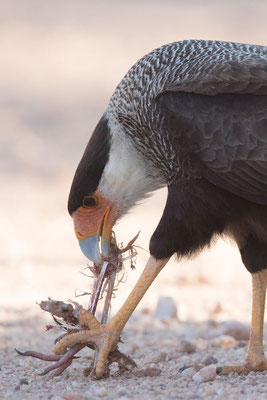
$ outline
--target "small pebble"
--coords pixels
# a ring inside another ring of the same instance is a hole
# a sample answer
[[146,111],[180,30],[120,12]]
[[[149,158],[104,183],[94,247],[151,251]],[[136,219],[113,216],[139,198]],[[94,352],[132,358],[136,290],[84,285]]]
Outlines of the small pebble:
[[[179,361],[185,365],[191,366],[192,358],[191,356],[186,355],[182,355],[182,357],[179,353],[178,355],[179,355],[178,359],[179,357]],[[175,352],[174,354],[176,354]]]
[[196,346],[190,342],[186,340],[182,340],[179,344],[177,348],[178,351],[190,354],[195,352],[196,350]]
[[155,377],[160,375],[162,371],[161,369],[154,367],[156,368],[148,367],[147,367],[144,372],[145,372],[145,376],[151,377]]
[[170,360],[174,360],[181,359],[181,354],[177,352],[178,353],[169,353],[168,355],[168,359]]
[[193,366],[197,372],[204,367],[204,365],[199,363],[195,363],[191,366]]
[[101,388],[99,389],[95,392],[96,396],[97,397],[95,398],[100,397],[102,398],[107,396],[108,394],[107,390],[105,388]]
[[192,378],[194,374],[195,375],[196,374],[196,370],[192,367],[191,367],[184,369],[181,373],[181,375],[185,378]]
[[14,390],[15,392],[19,391],[22,385],[29,385],[29,383],[27,379],[26,378],[22,378],[19,380],[19,384],[15,386]]
[[236,345],[236,340],[231,336],[225,335],[221,335],[223,336],[220,336],[211,340],[210,344],[215,347],[228,348],[232,347]]
[[62,395],[62,398],[65,400],[86,400],[86,397],[80,394],[74,393],[66,393]]
[[29,385],[29,383],[27,379],[23,377],[23,378],[20,379],[19,384],[22,385]]
[[163,320],[166,318],[177,318],[177,307],[172,297],[166,296],[161,296],[158,301],[155,314],[155,317],[161,320]]
[[224,335],[227,335],[232,337],[237,340],[249,340],[249,336],[250,332],[249,327],[237,321],[232,321],[227,323],[225,328],[223,331]]
[[197,346],[199,350],[207,350],[207,349],[209,346],[209,342],[206,340],[202,338],[197,338],[196,342],[195,340]]
[[201,361],[203,365],[207,366],[211,364],[216,364],[218,361],[219,360],[215,357],[211,355],[206,356],[202,361]]
[[210,365],[201,369],[192,377],[193,381],[199,383],[213,381],[215,380],[217,375],[216,372],[216,368],[214,365]]
[[217,392],[215,390],[209,389],[211,390],[207,390],[205,393],[205,397],[216,396]]
[[119,396],[123,396],[127,394],[127,390],[123,388],[118,389],[118,392],[117,392]]
[[157,354],[151,359],[151,362],[156,364],[160,362],[165,362],[167,358],[167,353],[165,352],[161,352]]

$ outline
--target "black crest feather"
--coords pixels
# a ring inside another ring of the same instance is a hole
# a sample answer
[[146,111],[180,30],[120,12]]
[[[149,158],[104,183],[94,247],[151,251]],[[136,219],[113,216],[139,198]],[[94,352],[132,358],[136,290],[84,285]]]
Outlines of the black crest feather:
[[108,121],[105,115],[100,119],[91,137],[76,171],[71,188],[68,201],[68,212],[71,214],[82,205],[82,200],[85,195],[93,194],[97,188],[105,166],[109,158],[110,146],[110,130],[108,126]]

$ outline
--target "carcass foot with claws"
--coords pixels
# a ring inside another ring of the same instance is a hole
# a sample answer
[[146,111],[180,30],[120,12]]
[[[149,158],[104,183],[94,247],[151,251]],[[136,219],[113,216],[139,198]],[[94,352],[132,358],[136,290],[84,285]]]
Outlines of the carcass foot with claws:
[[[108,325],[101,325],[90,311],[76,306],[72,314],[67,315],[66,320],[70,319],[75,320],[76,325],[72,328],[68,327],[68,333],[61,335],[56,341],[55,347],[53,351],[55,354],[49,355],[33,351],[22,352],[16,349],[17,353],[22,356],[30,356],[45,361],[53,362],[53,364],[48,366],[40,375],[42,376],[52,372],[51,377],[58,376],[71,365],[74,359],[80,358],[76,356],[84,347],[97,348],[99,353],[97,362],[93,361],[91,366],[85,370],[85,375],[89,374],[93,378],[105,377],[109,376],[109,368],[112,363],[117,363],[120,372],[132,370],[136,367],[136,363],[129,357],[119,351],[116,344],[111,342],[108,330]],[[56,301],[50,300],[47,302],[42,302],[43,306],[49,302],[54,308],[54,303],[61,306],[70,309],[71,305]],[[100,362],[104,357],[104,362]]]

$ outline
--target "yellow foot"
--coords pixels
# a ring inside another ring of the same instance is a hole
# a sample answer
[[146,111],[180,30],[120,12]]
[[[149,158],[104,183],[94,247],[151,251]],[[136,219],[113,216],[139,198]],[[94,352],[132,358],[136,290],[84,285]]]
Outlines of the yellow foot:
[[259,356],[261,357],[257,357],[257,359],[252,361],[248,360],[246,360],[242,363],[235,364],[227,366],[217,367],[217,373],[223,375],[230,374],[228,373],[234,372],[240,374],[247,374],[252,371],[257,372],[261,372],[267,370],[267,359],[263,356]]
[[135,286],[129,295],[122,307],[108,324],[100,326],[99,322],[95,318],[89,311],[83,310],[80,311],[78,318],[81,329],[80,331],[71,333],[61,339],[56,345],[53,352],[57,355],[65,354],[69,348],[70,349],[77,345],[86,346],[92,344],[99,350],[98,358],[95,369],[95,374],[96,378],[100,378],[105,372],[109,353],[115,351],[121,333],[125,325],[136,307],[146,292],[148,288],[168,261],[169,258],[157,260],[151,255],[145,267],[145,268]]
[[[65,354],[68,349],[72,348],[77,345],[87,345],[92,344],[97,347],[99,351],[98,358],[94,374],[96,378],[102,377],[105,373],[107,369],[108,357],[110,352],[115,351],[117,343],[119,339],[120,334],[117,330],[113,323],[111,322],[106,325],[100,325],[90,312],[82,310],[83,315],[79,314],[79,320],[85,322],[86,317],[92,318],[89,324],[88,323],[80,324],[87,327],[90,325],[90,329],[83,329],[78,332],[74,332],[69,334],[65,336],[58,342],[53,350],[53,352],[57,355]],[[92,327],[92,321],[95,324]]]

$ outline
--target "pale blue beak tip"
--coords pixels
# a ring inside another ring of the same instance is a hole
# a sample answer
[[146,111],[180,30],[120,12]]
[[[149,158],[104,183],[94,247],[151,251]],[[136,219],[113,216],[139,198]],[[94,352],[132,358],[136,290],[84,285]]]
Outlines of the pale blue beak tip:
[[101,254],[100,256],[99,243],[98,236],[96,235],[87,238],[83,240],[79,240],[79,244],[82,251],[85,256],[90,260],[96,263],[101,263],[102,261]]

